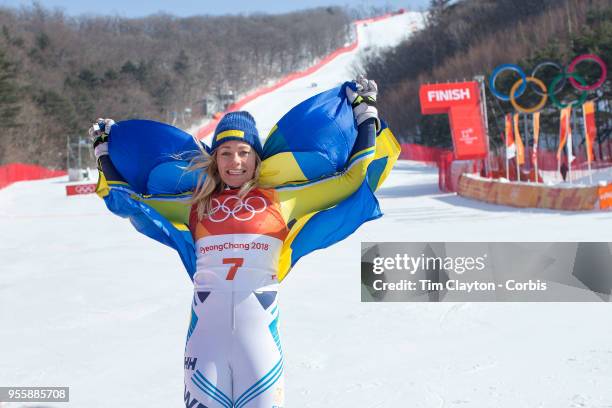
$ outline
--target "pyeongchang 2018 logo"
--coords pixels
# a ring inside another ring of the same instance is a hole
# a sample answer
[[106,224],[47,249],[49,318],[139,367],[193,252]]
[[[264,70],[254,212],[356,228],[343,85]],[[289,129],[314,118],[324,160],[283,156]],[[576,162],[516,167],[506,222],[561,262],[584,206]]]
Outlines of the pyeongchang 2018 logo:
[[222,202],[215,198],[211,200],[212,207],[208,214],[208,219],[212,222],[219,223],[224,221],[231,217],[237,221],[249,221],[258,213],[260,213],[266,210],[267,206],[266,200],[262,197],[256,196],[249,197],[244,200],[239,197],[234,195],[225,198]]
[[433,90],[427,91],[427,98],[430,103],[434,101],[439,102],[447,101],[470,100],[471,96],[470,89],[468,88],[463,88],[461,89]]
[[462,129],[460,133],[460,140],[467,145],[471,145],[478,140],[478,138],[475,134],[473,128],[469,128],[465,129]]

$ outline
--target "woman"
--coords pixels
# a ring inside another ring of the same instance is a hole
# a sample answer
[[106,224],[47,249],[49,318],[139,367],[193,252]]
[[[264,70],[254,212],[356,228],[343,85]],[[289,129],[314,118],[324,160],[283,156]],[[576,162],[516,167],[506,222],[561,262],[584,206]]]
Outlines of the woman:
[[[292,223],[305,214],[330,207],[352,194],[361,184],[374,154],[376,131],[379,121],[375,104],[377,89],[375,82],[360,77],[354,89],[347,87],[347,95],[352,104],[359,133],[351,155],[351,164],[342,174],[313,182],[272,188],[259,185],[258,178],[262,149],[254,118],[248,112],[232,112],[225,115],[216,127],[209,155],[204,150],[192,161],[191,170],[202,170],[202,175],[191,199],[171,209],[166,205],[156,205],[155,197],[145,200],[172,222],[187,224],[196,244],[197,268],[193,277],[194,293],[184,361],[185,383],[185,407],[246,407],[284,407],[283,357],[279,334],[277,297],[280,250]],[[122,184],[122,178],[109,160],[107,139],[114,123],[107,118],[103,132],[95,125],[90,129],[101,175],[110,185]]]

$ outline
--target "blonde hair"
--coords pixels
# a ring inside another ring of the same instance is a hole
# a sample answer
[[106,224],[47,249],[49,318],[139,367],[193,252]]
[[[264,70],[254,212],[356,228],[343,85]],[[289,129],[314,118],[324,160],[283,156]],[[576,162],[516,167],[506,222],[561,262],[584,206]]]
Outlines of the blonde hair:
[[[186,171],[196,171],[200,170],[201,172],[198,178],[197,185],[190,201],[191,205],[196,205],[197,216],[199,221],[210,213],[212,205],[212,195],[223,192],[228,186],[223,182],[219,173],[215,152],[211,156],[206,152],[203,147],[200,147],[200,151],[191,161]],[[261,164],[261,160],[253,148],[256,158],[256,164],[254,177],[242,185],[238,192],[238,197],[243,198],[251,191],[259,186],[258,182]]]

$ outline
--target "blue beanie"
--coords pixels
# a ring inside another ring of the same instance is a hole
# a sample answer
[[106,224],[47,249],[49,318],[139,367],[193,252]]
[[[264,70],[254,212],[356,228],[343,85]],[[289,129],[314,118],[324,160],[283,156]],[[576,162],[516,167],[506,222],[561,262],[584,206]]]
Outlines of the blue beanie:
[[224,142],[232,140],[242,141],[248,144],[256,151],[261,159],[263,151],[256,125],[255,120],[247,111],[236,111],[227,113],[219,122],[215,130],[211,148],[211,154]]

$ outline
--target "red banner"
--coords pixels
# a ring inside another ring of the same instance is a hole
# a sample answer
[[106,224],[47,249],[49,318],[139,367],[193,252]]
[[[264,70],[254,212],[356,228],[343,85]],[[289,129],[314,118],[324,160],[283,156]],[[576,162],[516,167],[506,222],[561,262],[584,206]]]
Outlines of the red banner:
[[511,114],[506,114],[505,119],[505,133],[506,155],[506,160],[516,157],[516,146],[514,141],[512,121]]
[[95,193],[96,185],[95,183],[90,183],[88,184],[80,184],[66,185],[66,195],[71,196],[71,195],[75,195],[90,194]]
[[540,112],[535,112],[533,115],[533,138],[534,138],[532,154],[532,160],[533,166],[537,168],[537,159],[538,145],[540,129]]
[[523,145],[519,127],[519,114],[515,113],[513,117],[514,133],[514,138],[516,145],[518,165],[522,165],[525,163],[524,152],[524,145]]
[[459,83],[433,84],[422,85],[419,91],[421,110],[424,115],[445,113],[449,115],[455,158],[459,160],[466,160],[486,157],[487,151],[483,121],[480,105],[479,86],[477,82],[461,82]]
[[587,101],[583,106],[583,110],[585,129],[585,137],[587,157],[588,162],[593,162],[593,148],[596,137],[597,129],[595,119],[595,105],[593,101]]
[[458,106],[469,106],[478,105],[479,101],[479,87],[477,82],[463,82],[459,83],[429,84],[421,86],[419,92],[421,106],[421,110],[423,114],[440,114],[447,113],[450,108]]
[[[570,132],[570,124],[571,106],[562,109],[560,113],[560,132],[559,136],[560,140],[557,152],[557,160],[560,161],[561,159],[561,153],[567,141],[569,130]],[[568,161],[571,162],[571,160]]]

